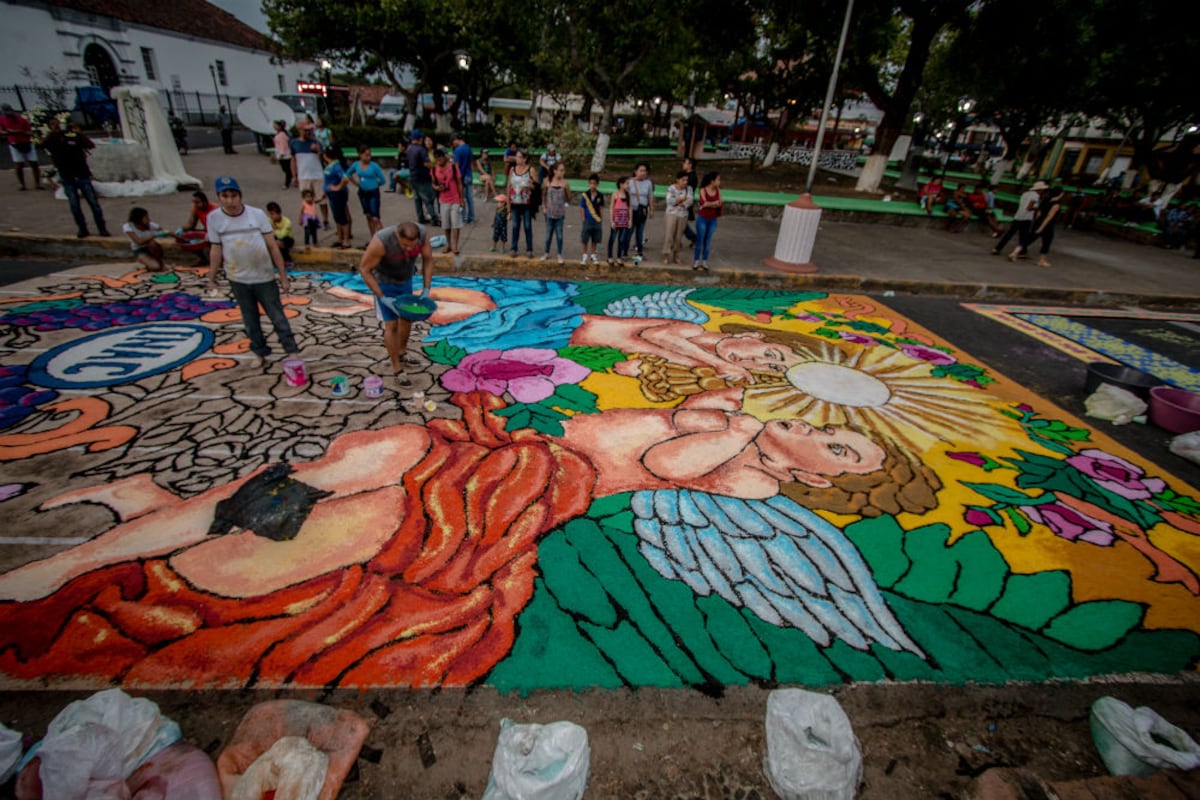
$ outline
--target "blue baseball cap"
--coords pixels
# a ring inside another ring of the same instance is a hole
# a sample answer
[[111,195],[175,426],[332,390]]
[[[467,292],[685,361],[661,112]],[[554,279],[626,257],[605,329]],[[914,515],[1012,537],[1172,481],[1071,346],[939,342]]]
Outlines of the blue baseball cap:
[[423,139],[423,132],[419,129],[413,129],[411,133],[411,140]]
[[214,191],[218,194],[224,191],[235,191],[241,194],[240,186],[235,178],[228,176],[218,176],[214,183]]

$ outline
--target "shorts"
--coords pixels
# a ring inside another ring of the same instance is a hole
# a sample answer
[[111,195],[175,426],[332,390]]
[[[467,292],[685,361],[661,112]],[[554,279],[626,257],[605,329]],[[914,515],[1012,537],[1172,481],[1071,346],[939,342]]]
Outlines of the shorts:
[[24,146],[28,148],[28,152],[23,152],[15,145],[9,144],[10,157],[15,164],[24,163],[38,164],[36,148],[30,143]]
[[319,198],[323,195],[323,179],[298,179],[297,185],[301,193],[307,190],[312,192],[314,199]]
[[463,227],[462,214],[462,207],[458,204],[443,204],[441,208],[441,227],[444,229],[459,229]]
[[381,198],[380,189],[368,190],[360,190],[358,192],[358,196],[362,210],[364,215],[370,218],[380,218]]
[[[385,282],[380,282],[379,285],[384,297],[399,297],[412,294],[412,277],[405,283]],[[384,322],[396,321],[402,319],[390,309],[386,307],[376,297],[375,304],[377,319]]]
[[955,211],[962,210],[960,205],[952,199],[947,199],[944,204],[947,211]]
[[581,242],[586,245],[590,242],[596,244],[600,244],[602,237],[602,225],[599,221],[588,220],[583,223],[581,230]]
[[137,256],[151,253],[148,245],[140,245],[132,248],[132,255]]
[[347,225],[351,222],[348,209],[349,197],[348,190],[342,190],[328,193],[327,196],[329,200],[330,210],[335,224],[340,225]]

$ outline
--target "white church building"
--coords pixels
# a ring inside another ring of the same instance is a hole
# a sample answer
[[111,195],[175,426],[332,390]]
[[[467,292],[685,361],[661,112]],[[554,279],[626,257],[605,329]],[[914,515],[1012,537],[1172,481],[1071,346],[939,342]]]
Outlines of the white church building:
[[145,85],[161,90],[164,105],[189,118],[212,114],[222,102],[234,107],[244,97],[296,92],[298,83],[314,79],[318,65],[274,60],[267,37],[206,0],[5,0],[0,38],[0,100],[19,109],[41,105],[36,87],[68,87],[69,104],[74,104],[76,87],[101,86],[106,92],[118,85]]

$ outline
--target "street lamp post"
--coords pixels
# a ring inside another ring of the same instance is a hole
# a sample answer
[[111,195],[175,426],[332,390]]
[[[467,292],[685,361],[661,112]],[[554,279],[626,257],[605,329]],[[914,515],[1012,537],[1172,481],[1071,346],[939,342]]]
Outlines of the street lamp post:
[[913,131],[909,149],[903,165],[901,175],[896,185],[899,188],[911,191],[915,191],[917,187],[920,159],[923,154],[926,133],[924,127],[925,115],[918,111],[912,117]]
[[836,87],[840,63],[842,59],[851,19],[854,0],[847,0],[845,15],[836,55],[827,90],[806,183],[805,192],[784,209],[774,255],[764,260],[764,265],[780,271],[799,273],[812,273],[817,271],[817,266],[810,260],[822,210],[813,202],[811,194],[830,110]]
[[328,118],[327,122],[332,122],[334,117],[333,108],[333,100],[329,88],[331,81],[331,75],[332,63],[327,59],[323,59],[320,63],[322,74],[322,82],[324,86],[324,95],[326,103],[325,114]]

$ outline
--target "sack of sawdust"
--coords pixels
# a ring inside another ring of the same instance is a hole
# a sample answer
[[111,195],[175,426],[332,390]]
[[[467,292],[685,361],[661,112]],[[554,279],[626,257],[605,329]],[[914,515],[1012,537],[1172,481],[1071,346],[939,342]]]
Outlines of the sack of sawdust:
[[1135,418],[1146,413],[1148,406],[1146,402],[1129,391],[1103,382],[1096,391],[1085,400],[1085,404],[1087,416],[1110,421],[1117,425],[1127,424]]

